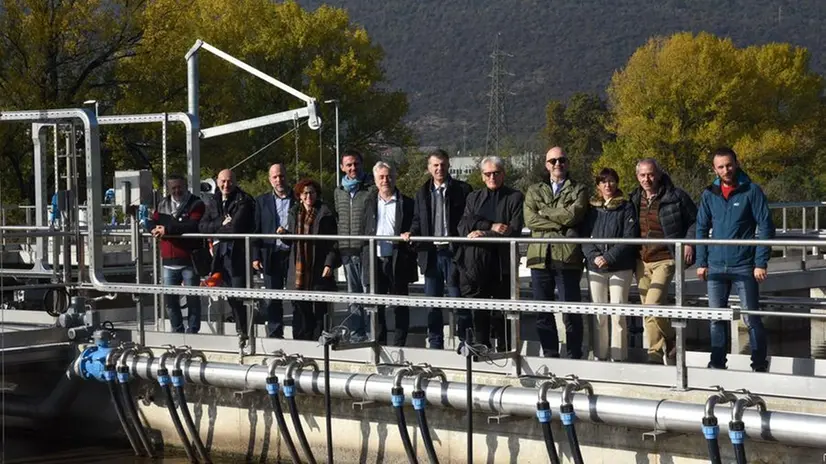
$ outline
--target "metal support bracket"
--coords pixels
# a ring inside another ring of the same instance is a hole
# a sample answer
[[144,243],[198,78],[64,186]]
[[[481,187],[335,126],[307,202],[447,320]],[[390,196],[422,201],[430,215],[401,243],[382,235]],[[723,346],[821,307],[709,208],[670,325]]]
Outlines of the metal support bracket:
[[642,433],[642,441],[646,441],[646,439],[651,439],[652,441],[656,442],[658,437],[661,435],[666,435],[668,432],[664,430],[660,430],[656,429],[651,431]]
[[375,408],[381,406],[381,405],[372,400],[364,400],[362,401],[356,401],[351,404],[353,410],[359,411],[363,411],[369,409]]
[[507,422],[513,416],[511,416],[507,414],[498,414],[500,415],[488,416],[487,419],[487,423],[490,424],[501,424]]
[[248,396],[257,392],[257,390],[253,389],[244,389],[246,390],[234,391],[233,393],[234,397],[238,400],[240,400]]

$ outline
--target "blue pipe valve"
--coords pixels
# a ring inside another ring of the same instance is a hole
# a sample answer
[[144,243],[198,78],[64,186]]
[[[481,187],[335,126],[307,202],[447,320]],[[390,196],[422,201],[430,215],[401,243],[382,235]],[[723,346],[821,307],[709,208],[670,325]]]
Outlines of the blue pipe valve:
[[170,384],[171,380],[169,374],[168,369],[164,367],[159,367],[157,374],[157,379],[160,386],[164,387]]
[[572,404],[565,404],[560,406],[560,415],[563,425],[572,425],[576,419],[576,415]]
[[718,421],[716,417],[704,417],[702,421],[702,429],[705,439],[710,440],[717,439],[719,435],[719,430]]
[[537,403],[536,410],[536,414],[537,418],[540,423],[547,423],[551,422],[552,414],[548,401],[541,401]]
[[743,421],[731,421],[729,424],[729,437],[733,445],[743,445],[745,438],[745,429]]
[[393,407],[400,408],[404,406],[405,399],[403,387],[396,387],[394,386],[391,390],[391,400]]
[[424,410],[426,405],[425,393],[423,390],[419,390],[412,393],[412,402],[415,410],[419,411],[420,410]]
[[114,348],[111,347],[108,339],[104,338],[99,338],[95,341],[95,345],[87,347],[81,354],[77,369],[79,376],[87,380],[93,379],[101,382],[105,382],[109,380],[107,372],[106,359]]
[[267,377],[266,382],[266,389],[269,395],[278,395],[279,387],[278,380],[276,376],[270,376],[272,377]]

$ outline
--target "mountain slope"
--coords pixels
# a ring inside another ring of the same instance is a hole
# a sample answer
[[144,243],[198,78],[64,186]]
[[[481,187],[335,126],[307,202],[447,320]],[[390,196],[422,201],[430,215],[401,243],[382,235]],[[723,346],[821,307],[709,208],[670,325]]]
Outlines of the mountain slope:
[[[363,25],[371,36],[386,52],[385,64],[390,86],[406,91],[411,104],[409,120],[418,131],[422,145],[438,144],[452,148],[461,147],[463,128],[467,123],[468,147],[483,147],[488,117],[487,105],[492,46],[496,34],[500,32],[502,49],[512,55],[505,60],[506,70],[514,75],[506,79],[509,92],[506,102],[509,135],[521,139],[534,135],[544,124],[544,107],[549,99],[563,99],[578,91],[604,93],[615,70],[623,66],[632,53],[652,36],[684,31],[705,31],[732,38],[738,47],[779,41],[807,47],[812,53],[812,68],[823,73],[826,38],[822,33],[826,12],[826,0],[504,0],[331,0],[324,3],[348,9],[353,21]],[[314,8],[323,3],[316,0],[299,0],[304,7]]]

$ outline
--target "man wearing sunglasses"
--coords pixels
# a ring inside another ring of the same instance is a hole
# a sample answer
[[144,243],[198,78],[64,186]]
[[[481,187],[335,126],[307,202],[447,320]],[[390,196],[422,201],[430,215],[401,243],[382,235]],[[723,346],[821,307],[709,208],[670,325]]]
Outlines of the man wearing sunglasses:
[[[549,179],[528,187],[524,205],[525,225],[530,229],[532,237],[547,238],[579,237],[578,230],[586,215],[588,208],[588,195],[586,186],[570,178],[568,174],[568,158],[561,147],[553,147],[546,153],[545,166],[549,173]],[[527,266],[531,271],[532,290],[536,300],[550,301],[555,300],[555,288],[561,301],[574,302],[582,301],[580,284],[583,268],[583,254],[579,243],[551,244],[530,243],[527,250]],[[559,357],[559,338],[554,313],[539,313],[537,317],[537,330],[544,357]],[[583,319],[581,314],[564,314],[567,353],[569,358],[582,359]]]
[[[457,226],[458,233],[471,239],[487,237],[520,237],[523,224],[523,193],[504,185],[505,171],[504,161],[495,155],[483,159],[480,165],[485,188],[474,191],[468,195],[464,212]],[[457,249],[455,260],[459,273],[459,286],[462,298],[509,299],[511,273],[509,244],[476,243],[472,241],[464,243]],[[498,311],[478,310],[471,316],[470,312],[457,312],[457,323],[460,339],[464,337],[467,329],[471,327],[471,317],[475,334],[474,341],[492,348],[491,336],[496,338],[496,351],[505,351],[510,349],[506,334],[504,315]]]

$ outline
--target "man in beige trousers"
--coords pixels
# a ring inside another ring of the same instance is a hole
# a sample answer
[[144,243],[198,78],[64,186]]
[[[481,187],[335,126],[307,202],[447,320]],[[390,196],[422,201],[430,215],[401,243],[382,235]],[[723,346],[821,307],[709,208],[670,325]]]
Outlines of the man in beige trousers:
[[[696,205],[687,193],[673,185],[670,178],[653,158],[644,158],[637,163],[636,174],[640,186],[631,194],[630,199],[634,205],[639,216],[640,234],[642,238],[693,238],[697,211]],[[641,246],[636,272],[639,291],[643,305],[661,305],[666,302],[669,286],[676,272],[683,272],[675,269],[674,246],[656,244]],[[669,319],[647,316],[644,319],[644,329],[648,344],[648,363],[663,364],[665,358],[673,364],[675,335]],[[684,264],[689,267],[694,261],[694,247],[684,246]]]

